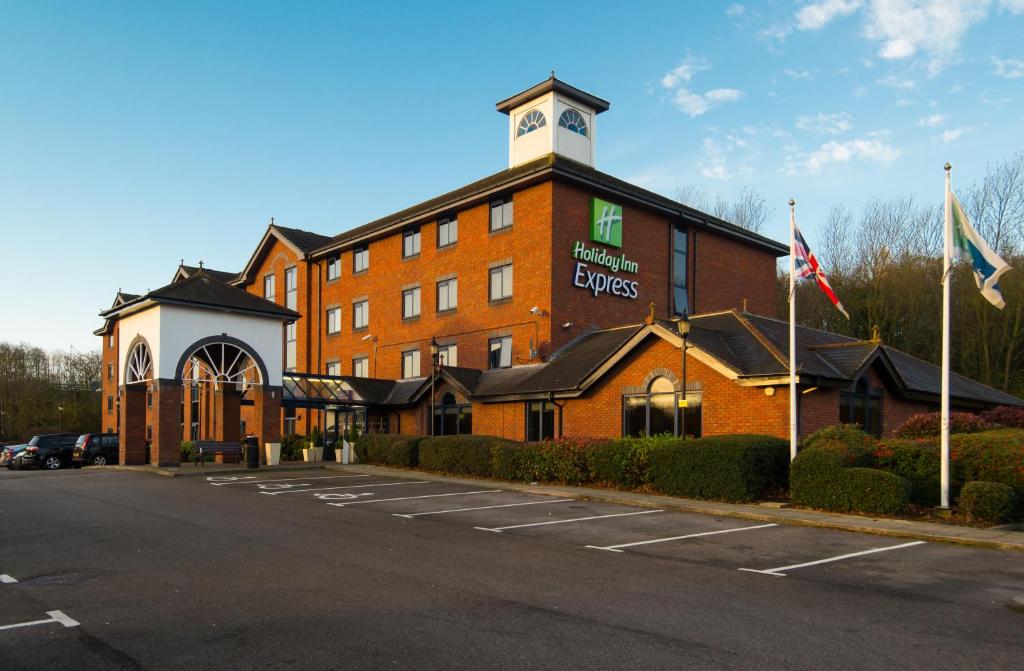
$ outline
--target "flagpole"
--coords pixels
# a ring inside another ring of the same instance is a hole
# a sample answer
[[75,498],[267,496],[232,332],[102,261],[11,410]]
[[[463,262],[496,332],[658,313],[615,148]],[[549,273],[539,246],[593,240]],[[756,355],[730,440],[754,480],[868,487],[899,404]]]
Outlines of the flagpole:
[[790,433],[790,455],[791,461],[796,458],[798,437],[797,416],[796,379],[796,337],[795,322],[796,318],[795,299],[795,271],[796,267],[795,254],[795,200],[791,198],[789,204],[791,213],[790,222],[789,288],[789,411]]
[[949,469],[950,377],[950,292],[951,278],[952,229],[951,222],[952,216],[950,179],[951,165],[947,162],[944,167],[945,171],[944,228],[942,321],[941,388],[940,442],[941,448],[940,496],[940,509],[949,509]]

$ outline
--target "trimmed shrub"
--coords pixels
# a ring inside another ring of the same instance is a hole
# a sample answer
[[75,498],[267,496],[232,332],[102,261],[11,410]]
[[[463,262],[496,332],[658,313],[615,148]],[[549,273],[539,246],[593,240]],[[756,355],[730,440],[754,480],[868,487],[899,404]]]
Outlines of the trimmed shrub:
[[987,422],[993,425],[1014,428],[1024,428],[1024,407],[1002,406],[1001,406],[982,412],[981,417]]
[[307,441],[304,436],[297,434],[290,434],[283,437],[281,443],[281,461],[293,461],[302,459],[302,450],[305,446]]
[[656,436],[658,437],[626,438],[595,443],[588,452],[589,475],[591,480],[625,489],[635,489],[650,483],[648,472],[650,454],[659,445],[676,442],[676,438],[669,436]]
[[519,445],[519,443],[498,437],[475,435],[455,435],[423,439],[419,446],[419,466],[425,469],[459,475],[492,476],[492,448],[509,445]]
[[1018,503],[1018,498],[1013,488],[1002,483],[981,481],[972,481],[965,484],[962,489],[959,500],[959,508],[966,516],[969,521],[976,521],[996,524],[1009,522],[1014,519]]
[[589,454],[597,443],[589,439],[564,438],[558,440],[527,443],[498,444],[491,447],[492,476],[505,479],[532,482],[557,482],[575,485],[590,481]]
[[416,466],[418,462],[418,446],[425,437],[399,434],[384,434],[375,433],[359,436],[356,441],[356,451],[359,461],[365,463],[411,468]]
[[856,424],[839,424],[822,428],[804,440],[802,449],[818,449],[827,450],[840,455],[845,466],[873,467],[873,453],[877,445],[877,440],[872,436],[866,433]]
[[907,479],[910,484],[910,502],[919,506],[933,507],[939,504],[940,486],[940,457],[938,445],[924,440],[888,439],[879,444],[874,454],[876,467]]
[[755,435],[729,435],[687,440],[664,441],[653,448],[649,455],[649,476],[652,487],[667,494],[695,498],[743,502],[761,498],[774,487],[784,486],[788,462],[788,442],[774,437]]
[[[940,434],[941,423],[940,425],[941,412],[914,414],[902,424],[895,432],[896,437],[909,439],[936,436]],[[950,434],[981,432],[993,428],[981,417],[971,413],[952,412],[950,416]]]
[[890,472],[861,467],[846,467],[843,455],[832,450],[810,448],[800,452],[790,467],[790,490],[793,501],[799,504],[828,510],[890,514],[897,514],[903,511],[909,501],[910,483],[905,479]]
[[188,463],[193,462],[195,455],[195,443],[192,441],[181,441],[181,459],[182,463]]

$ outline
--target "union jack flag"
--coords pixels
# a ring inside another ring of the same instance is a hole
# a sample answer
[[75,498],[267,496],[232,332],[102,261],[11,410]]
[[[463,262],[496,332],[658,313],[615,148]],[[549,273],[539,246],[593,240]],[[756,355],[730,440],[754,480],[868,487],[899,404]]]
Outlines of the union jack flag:
[[820,289],[829,299],[836,308],[848,319],[850,318],[828,281],[825,273],[821,268],[816,258],[811,251],[799,230],[794,223],[794,247],[793,252],[795,263],[795,280],[812,278],[817,284]]

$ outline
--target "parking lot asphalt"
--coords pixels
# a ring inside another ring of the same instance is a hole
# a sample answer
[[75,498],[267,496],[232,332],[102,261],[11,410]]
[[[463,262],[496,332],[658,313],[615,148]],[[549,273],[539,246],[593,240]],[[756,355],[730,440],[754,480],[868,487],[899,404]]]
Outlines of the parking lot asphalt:
[[1024,615],[1009,607],[1024,594],[1024,561],[1021,554],[524,493],[493,486],[420,480],[414,474],[388,475],[322,471],[238,474],[175,479],[116,471],[0,473],[0,668],[384,668],[823,668],[901,667],[1017,669],[1024,654]]

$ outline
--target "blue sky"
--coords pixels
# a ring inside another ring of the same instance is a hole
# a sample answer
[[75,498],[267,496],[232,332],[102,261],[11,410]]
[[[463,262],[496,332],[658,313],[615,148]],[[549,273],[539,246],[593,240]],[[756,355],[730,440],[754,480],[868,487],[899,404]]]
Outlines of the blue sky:
[[54,347],[97,348],[98,316],[118,288],[141,292],[167,283],[180,258],[225,270],[241,269],[272,216],[281,224],[332,235],[507,167],[506,120],[492,104],[541,80],[554,68],[560,78],[610,101],[613,108],[599,118],[598,168],[666,195],[688,186],[729,197],[752,185],[776,208],[767,235],[785,239],[788,197],[798,198],[798,219],[813,248],[817,226],[833,203],[856,208],[871,198],[910,195],[940,203],[943,162],[954,163],[954,184],[980,180],[986,164],[1024,149],[1024,0],[824,0],[820,2],[595,2],[579,5],[518,0],[504,9],[494,3],[53,3],[0,1],[0,210],[5,266],[0,278],[0,339]]

